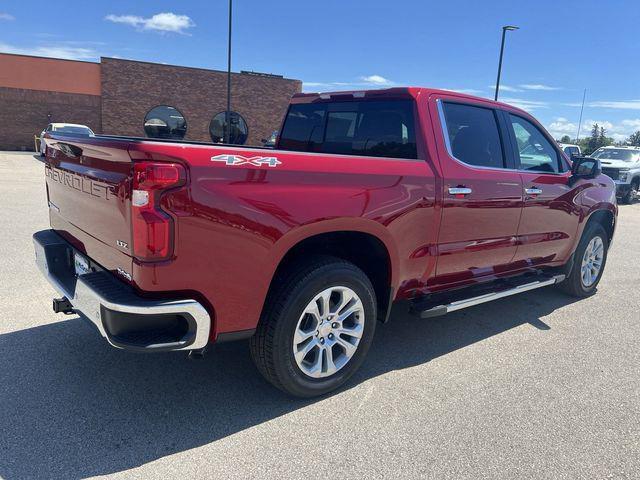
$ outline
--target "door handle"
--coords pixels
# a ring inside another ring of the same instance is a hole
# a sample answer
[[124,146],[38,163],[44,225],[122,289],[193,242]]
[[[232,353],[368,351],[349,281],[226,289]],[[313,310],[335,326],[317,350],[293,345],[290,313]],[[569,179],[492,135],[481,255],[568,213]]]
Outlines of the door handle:
[[472,189],[467,187],[449,187],[447,192],[451,195],[456,195],[456,196],[460,195],[465,196],[463,195],[468,195],[472,193]]
[[527,188],[525,189],[525,193],[528,195],[539,195],[543,193],[542,189],[535,187],[530,187],[532,188]]

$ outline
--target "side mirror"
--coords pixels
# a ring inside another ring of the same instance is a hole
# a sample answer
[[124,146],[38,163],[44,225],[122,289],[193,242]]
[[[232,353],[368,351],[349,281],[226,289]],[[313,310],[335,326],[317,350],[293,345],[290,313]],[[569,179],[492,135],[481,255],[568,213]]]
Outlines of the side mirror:
[[599,160],[591,157],[579,156],[574,156],[572,159],[573,162],[571,171],[573,176],[579,178],[594,178],[602,172],[601,165]]

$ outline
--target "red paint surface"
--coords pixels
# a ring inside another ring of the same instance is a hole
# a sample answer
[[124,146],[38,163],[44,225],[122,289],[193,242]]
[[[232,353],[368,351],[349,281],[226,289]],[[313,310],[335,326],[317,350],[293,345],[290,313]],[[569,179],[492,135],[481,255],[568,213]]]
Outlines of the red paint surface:
[[[448,156],[435,104],[436,99],[446,97],[504,108],[534,121],[525,111],[464,95],[425,89],[390,89],[388,96],[409,96],[416,100],[418,160],[334,155],[197,144],[159,142],[99,137],[81,141],[59,136],[48,138],[47,171],[71,175],[66,183],[47,174],[48,197],[61,211],[51,210],[51,225],[88,255],[107,269],[131,272],[134,286],[144,294],[195,296],[209,308],[215,319],[213,338],[219,333],[255,328],[275,269],[286,253],[301,240],[326,232],[354,231],[372,234],[386,246],[391,260],[391,283],[397,299],[489,279],[533,266],[557,266],[567,261],[590,214],[601,208],[617,213],[614,186],[608,177],[580,181],[570,186],[569,174],[551,175],[502,170],[484,170],[465,166]],[[187,185],[164,194],[160,203],[176,222],[173,258],[160,262],[133,261],[128,250],[116,245],[116,239],[131,243],[130,206],[132,161],[179,161],[187,170]],[[217,155],[276,156],[281,163],[276,167],[247,164],[231,166],[210,159]],[[473,193],[460,199],[447,193],[448,186],[471,186]],[[73,189],[74,174],[95,186],[92,194]],[[523,187],[533,185],[543,188],[544,193],[536,198],[525,197]],[[293,102],[316,101],[315,95],[299,95]],[[347,93],[340,100],[351,98]]]

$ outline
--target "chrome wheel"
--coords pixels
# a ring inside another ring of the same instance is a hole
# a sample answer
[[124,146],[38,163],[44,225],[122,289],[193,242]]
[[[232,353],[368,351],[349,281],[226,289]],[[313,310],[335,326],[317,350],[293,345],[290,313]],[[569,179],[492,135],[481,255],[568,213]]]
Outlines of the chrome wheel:
[[314,297],[308,304],[299,318],[294,334],[293,343],[293,352],[296,364],[307,376],[314,378],[324,378],[332,375],[345,366],[355,354],[363,334],[365,318],[363,303],[356,293],[352,289],[342,286],[335,286],[326,289]]
[[602,239],[598,236],[594,236],[586,247],[581,264],[581,279],[583,286],[588,287],[592,286],[596,281],[601,270],[604,257],[604,245]]

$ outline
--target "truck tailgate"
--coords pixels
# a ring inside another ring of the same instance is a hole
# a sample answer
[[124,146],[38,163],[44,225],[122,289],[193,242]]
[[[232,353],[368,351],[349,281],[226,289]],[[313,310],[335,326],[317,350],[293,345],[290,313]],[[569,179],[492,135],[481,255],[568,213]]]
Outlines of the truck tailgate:
[[131,210],[130,205],[133,162],[128,153],[128,142],[115,140],[91,138],[85,142],[81,139],[56,136],[46,140],[48,147],[45,170],[51,227],[89,257],[105,268],[123,273],[130,273],[132,265],[131,249]]

